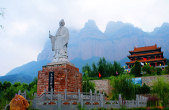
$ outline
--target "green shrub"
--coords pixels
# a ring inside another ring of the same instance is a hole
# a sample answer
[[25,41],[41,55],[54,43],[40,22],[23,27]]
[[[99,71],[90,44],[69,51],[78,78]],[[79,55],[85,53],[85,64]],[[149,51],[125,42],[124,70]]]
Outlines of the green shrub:
[[155,81],[153,83],[152,90],[153,94],[157,94],[160,99],[162,100],[162,103],[165,107],[168,103],[169,97],[169,81],[167,81],[164,77],[160,77]]
[[82,79],[83,79],[82,86],[83,93],[84,92],[90,92],[90,88],[91,89],[93,93],[95,90],[95,84],[89,80],[89,78],[87,74],[85,72]]
[[150,87],[148,86],[144,83],[142,87],[141,88],[141,94],[149,94],[150,92]]
[[82,87],[84,93],[85,92],[90,92],[90,88],[91,89],[93,93],[95,90],[94,86],[95,88],[95,84],[92,82],[88,80],[85,81],[84,80],[82,84],[83,88]]
[[128,74],[123,74],[121,75],[120,75],[117,77],[112,76],[111,79],[111,84],[113,88],[112,93],[113,94],[112,99],[118,99],[118,95],[121,94],[124,99],[131,99],[135,98],[135,87],[133,82],[132,81],[132,76]]
[[162,73],[162,69],[160,68],[156,68],[157,74],[157,75],[161,75]]
[[86,110],[84,106],[82,107],[80,103],[79,103],[77,107],[78,109],[79,110]]

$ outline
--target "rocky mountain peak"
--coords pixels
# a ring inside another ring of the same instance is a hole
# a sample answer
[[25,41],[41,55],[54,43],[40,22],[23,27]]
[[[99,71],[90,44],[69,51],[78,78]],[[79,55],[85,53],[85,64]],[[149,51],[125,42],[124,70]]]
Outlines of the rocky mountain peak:
[[88,20],[85,24],[83,29],[86,28],[98,29],[98,28],[94,20]]
[[169,23],[164,23],[159,27],[155,28],[153,32],[151,33],[155,34],[159,34],[163,36],[163,34],[169,34]]
[[88,38],[102,38],[104,35],[103,34],[99,29],[96,24],[94,20],[89,20],[85,23],[84,27],[80,30],[79,36],[83,38],[83,37]]

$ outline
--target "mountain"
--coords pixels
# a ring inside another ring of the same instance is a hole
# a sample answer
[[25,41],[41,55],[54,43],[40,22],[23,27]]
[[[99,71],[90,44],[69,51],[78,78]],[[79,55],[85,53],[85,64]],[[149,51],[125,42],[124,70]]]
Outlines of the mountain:
[[[109,38],[114,40],[119,39],[126,38],[124,37],[129,38],[133,37],[131,36],[140,35],[138,36],[143,37],[147,36],[145,32],[144,32],[140,29],[136,27],[134,27],[134,25],[127,23],[119,22],[121,21],[115,22],[112,21],[107,24],[105,32],[104,31],[105,36],[109,37]],[[141,35],[143,36],[140,36]]]
[[30,83],[32,80],[33,82],[34,77],[37,77],[38,73],[38,71],[42,69],[42,65],[43,66],[45,65],[50,62],[47,60],[43,60],[41,61],[33,61],[18,67],[13,69],[4,76],[2,76],[0,77],[0,81],[4,82],[5,81],[11,81],[9,82],[13,83],[17,81],[21,82]]
[[37,61],[41,61],[46,60],[51,61],[53,57],[54,54],[51,49],[51,44],[50,40],[47,40],[43,49],[38,55],[37,57]]
[[[16,82],[20,82],[29,83],[33,81],[34,77],[37,77],[38,75],[38,71],[42,70],[42,66],[43,66],[50,62],[51,61],[45,60],[41,60],[43,61],[33,61],[23,65],[19,67],[13,69],[4,76],[1,76],[0,79],[1,82],[8,81],[10,81],[12,83]],[[82,67],[88,63],[90,65],[94,62],[96,62],[101,58],[95,57],[92,58],[87,60],[83,60],[80,58],[76,58],[71,61],[70,62],[74,64],[75,64],[76,67],[78,67],[80,72],[82,73]]]
[[104,37],[104,35],[99,29],[96,25],[95,21],[93,20],[88,20],[88,22],[86,22],[84,27],[82,28],[78,34],[79,37],[85,39],[89,39],[87,38],[92,39],[99,39]]
[[162,51],[164,51],[164,58],[165,56],[168,60],[169,58],[169,23],[163,23],[160,27],[156,27],[153,32],[149,33],[150,36],[152,36],[148,39],[147,37],[147,45],[150,43],[154,43],[155,45],[155,42],[158,46],[162,47]]
[[32,82],[34,77],[32,77],[28,75],[17,73],[18,74],[9,75],[1,76],[0,79],[1,82],[8,81],[12,83],[19,82],[24,83],[22,82],[27,83],[28,83]]
[[157,37],[168,38],[167,34],[168,36],[169,34],[169,23],[163,23],[161,27],[159,27],[155,28],[153,32],[150,33],[151,35]]
[[39,70],[40,70],[43,68],[41,67],[45,65],[50,62],[46,60],[41,60],[43,61],[36,61],[38,62],[34,61],[30,62],[19,67],[15,68],[6,74],[9,75],[15,75],[17,73],[23,74],[35,77],[36,76],[37,76],[38,69]]
[[[68,51],[69,61],[70,61],[74,64],[82,71],[82,65],[83,67],[86,63],[91,64],[94,62],[98,61],[100,57],[104,57],[109,61],[113,62],[115,60],[121,63],[122,66],[124,66],[126,62],[130,60],[126,56],[129,55],[129,50],[133,50],[136,45],[136,47],[147,46],[157,44],[157,47],[158,46],[162,47],[162,51],[164,51],[164,57],[169,59],[169,23],[166,23],[162,24],[162,26],[155,28],[153,32],[145,32],[141,29],[129,23],[117,22],[109,21],[104,32],[101,32],[97,26],[94,20],[88,20],[82,29],[78,30],[69,29],[70,39],[69,38]],[[8,80],[12,82],[19,81],[28,82],[32,81],[35,76],[37,76],[39,70],[41,70],[41,67],[46,64],[52,60],[53,53],[51,50],[51,45],[50,40],[47,40],[42,51],[38,54],[37,61],[30,62],[26,64],[16,68],[12,70],[4,76],[0,77],[0,81]]]

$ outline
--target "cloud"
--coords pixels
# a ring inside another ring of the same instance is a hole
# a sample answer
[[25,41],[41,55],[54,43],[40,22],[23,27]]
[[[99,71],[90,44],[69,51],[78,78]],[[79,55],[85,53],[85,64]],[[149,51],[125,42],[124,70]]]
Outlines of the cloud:
[[58,21],[63,18],[64,18],[66,22],[66,26],[69,28],[79,29],[83,27],[85,23],[88,19],[94,19],[99,28],[104,32],[106,25],[109,21],[119,21],[128,22],[133,24],[141,28],[145,31],[153,31],[154,27],[160,26],[164,22],[169,22],[169,9],[168,4],[169,6],[169,1],[165,0],[42,0],[0,0],[0,8],[5,8],[4,18],[0,18],[0,24],[4,24],[4,29],[0,31],[0,57],[1,61],[0,66],[4,69],[0,69],[0,76],[6,73],[13,68],[33,60],[36,60],[38,54],[42,49],[45,43],[48,38],[48,31],[51,30],[52,34],[56,34],[55,33],[58,27]]

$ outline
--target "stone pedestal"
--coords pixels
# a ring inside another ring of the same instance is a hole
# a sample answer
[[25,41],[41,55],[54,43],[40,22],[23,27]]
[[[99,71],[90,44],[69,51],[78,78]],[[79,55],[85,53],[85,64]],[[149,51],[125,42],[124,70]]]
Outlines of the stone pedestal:
[[42,71],[39,71],[38,74],[37,94],[38,96],[42,94],[46,88],[46,91],[50,91],[52,87],[54,91],[55,92],[64,92],[64,91],[66,88],[68,92],[78,92],[78,90],[79,88],[81,92],[82,90],[82,74],[78,71],[80,70],[73,65],[73,64],[67,62],[64,62],[60,63],[52,63],[48,64],[45,66],[43,66]]

